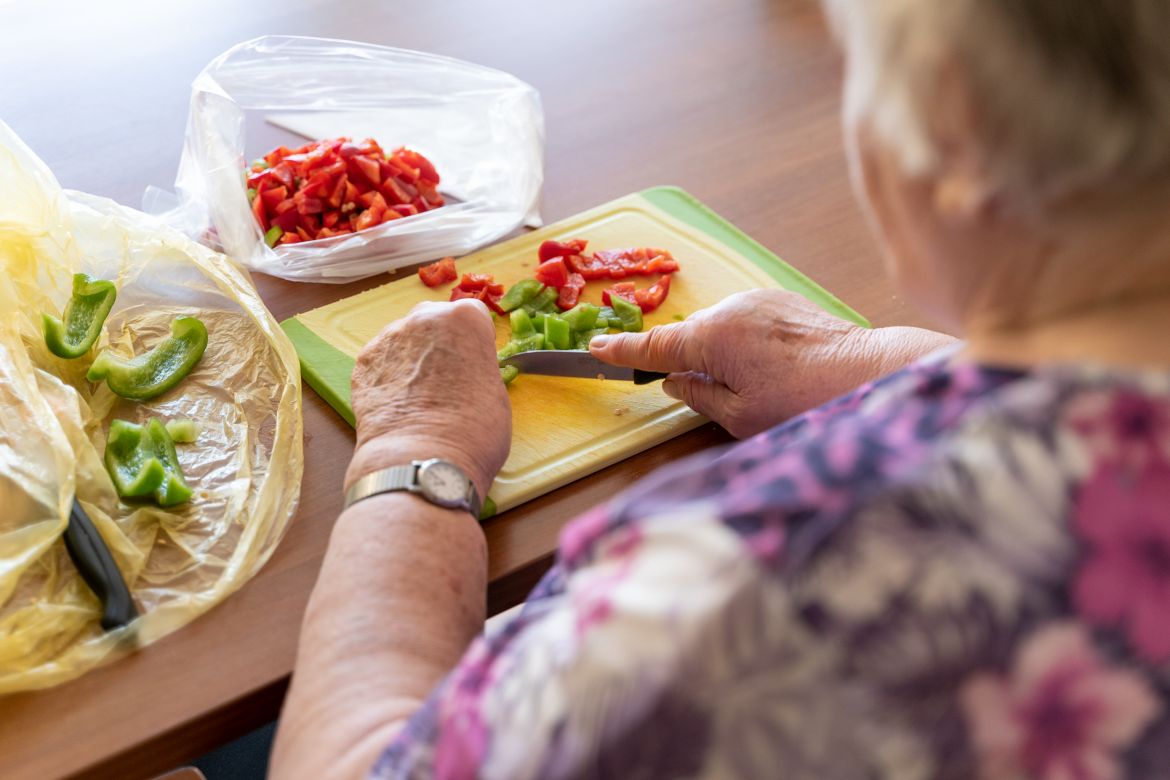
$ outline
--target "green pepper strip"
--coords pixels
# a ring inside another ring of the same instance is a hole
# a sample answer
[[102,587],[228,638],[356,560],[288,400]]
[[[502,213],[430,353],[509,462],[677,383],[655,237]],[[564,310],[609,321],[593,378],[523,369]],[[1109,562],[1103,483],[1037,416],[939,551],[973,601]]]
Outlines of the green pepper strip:
[[628,332],[640,332],[643,327],[643,318],[641,309],[638,305],[625,300],[619,296],[614,295],[611,299],[611,304],[621,325],[622,330]]
[[274,248],[277,242],[280,240],[284,233],[281,227],[277,225],[273,225],[265,234],[264,238],[265,242],[270,248]]
[[162,422],[153,418],[144,426],[120,420],[111,422],[104,457],[105,464],[119,496],[126,498],[152,497],[159,506],[171,506],[189,501],[193,491],[184,479],[173,442]]
[[544,289],[544,285],[536,279],[525,279],[515,284],[505,292],[497,304],[504,312],[511,312],[531,300]]
[[206,348],[208,336],[206,328],[200,320],[190,317],[177,317],[172,321],[171,336],[146,353],[129,359],[119,357],[106,350],[100,353],[88,371],[87,378],[91,381],[105,380],[112,391],[125,398],[141,401],[155,397],[167,391],[184,378],[201,358]]
[[597,306],[587,303],[580,303],[560,316],[568,325],[571,331],[578,333],[592,329],[596,327],[600,310]]
[[68,359],[75,359],[87,353],[99,337],[105,321],[115,301],[116,289],[113,282],[93,279],[84,273],[74,274],[72,296],[64,310],[62,320],[47,314],[43,315],[44,338],[48,349],[56,356]]
[[528,301],[523,304],[523,309],[531,315],[539,313],[558,313],[559,309],[557,308],[556,303],[558,296],[558,292],[555,288],[549,287],[544,287],[541,291]]
[[175,443],[191,443],[195,442],[198,436],[198,425],[194,420],[188,419],[178,419],[165,422],[165,427],[168,434]]
[[557,350],[566,350],[570,348],[572,340],[572,335],[568,323],[562,318],[550,315],[546,317],[544,324],[545,348]]
[[505,385],[509,384],[519,375],[519,369],[514,366],[508,365],[510,366],[504,366],[499,368],[501,379]]

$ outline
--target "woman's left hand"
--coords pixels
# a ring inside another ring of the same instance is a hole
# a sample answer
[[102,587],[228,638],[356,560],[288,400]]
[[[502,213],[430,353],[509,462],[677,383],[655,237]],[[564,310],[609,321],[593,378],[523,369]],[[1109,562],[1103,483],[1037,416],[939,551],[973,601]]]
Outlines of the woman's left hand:
[[506,458],[510,447],[511,409],[508,396],[499,374],[495,348],[495,330],[489,310],[480,302],[468,299],[449,303],[421,303],[406,317],[387,326],[359,354],[352,378],[352,404],[356,418],[357,444],[346,478],[346,488],[365,474],[378,469],[436,457],[456,463],[472,479],[483,497]]

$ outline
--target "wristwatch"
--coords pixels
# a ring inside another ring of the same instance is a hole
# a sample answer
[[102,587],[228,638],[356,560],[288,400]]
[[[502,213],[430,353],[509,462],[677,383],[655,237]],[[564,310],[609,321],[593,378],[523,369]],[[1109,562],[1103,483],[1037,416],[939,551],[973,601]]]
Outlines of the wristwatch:
[[481,500],[474,484],[459,467],[448,461],[436,458],[378,470],[362,477],[346,492],[345,509],[363,499],[382,493],[400,491],[412,492],[441,507],[465,509],[478,519],[481,508]]

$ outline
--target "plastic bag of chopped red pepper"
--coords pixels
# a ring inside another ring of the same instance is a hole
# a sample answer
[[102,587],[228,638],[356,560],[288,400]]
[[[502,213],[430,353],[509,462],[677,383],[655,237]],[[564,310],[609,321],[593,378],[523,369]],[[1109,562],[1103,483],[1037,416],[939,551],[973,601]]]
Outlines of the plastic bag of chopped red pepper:
[[[355,42],[286,36],[268,36],[241,43],[213,60],[193,82],[188,128],[173,197],[150,189],[144,207],[192,236],[217,246],[251,269],[287,279],[322,282],[343,282],[446,256],[466,254],[522,225],[540,225],[538,206],[543,177],[543,115],[537,91],[507,73],[440,56]],[[336,191],[341,175],[289,181],[283,194],[266,179],[266,198],[258,198],[256,159],[274,168],[281,160],[264,160],[284,145],[283,157],[328,156],[330,166],[342,165],[360,192]],[[348,170],[353,163],[369,170]]]

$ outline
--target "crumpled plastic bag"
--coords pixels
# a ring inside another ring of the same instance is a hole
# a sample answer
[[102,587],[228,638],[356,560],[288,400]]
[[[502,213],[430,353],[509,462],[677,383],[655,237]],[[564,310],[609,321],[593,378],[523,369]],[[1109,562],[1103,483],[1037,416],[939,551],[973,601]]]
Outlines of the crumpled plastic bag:
[[[508,73],[437,55],[358,42],[289,36],[266,36],[239,44],[213,60],[194,80],[184,147],[175,184],[179,202],[148,189],[143,208],[198,239],[210,223],[225,252],[253,270],[292,280],[340,283],[440,257],[468,253],[523,224],[540,226],[538,206],[543,179],[544,118],[538,91]],[[319,139],[372,137],[388,150],[406,145],[431,159],[442,179],[438,189],[448,201],[444,207],[353,234],[269,248],[251,211],[244,182],[245,163],[271,150],[248,138],[249,124],[266,120]]]
[[[229,260],[143,215],[104,199],[62,191],[50,172],[4,123],[0,123],[0,693],[51,686],[77,676],[95,665],[177,629],[220,602],[258,571],[278,543],[293,513],[299,494],[303,466],[299,370],[294,349],[263,305],[246,274]],[[170,320],[181,313],[200,317],[210,330],[204,358],[178,387],[146,403],[129,402],[84,379],[91,357],[61,360],[47,351],[39,323],[43,312],[59,314],[70,297],[72,274],[79,271],[117,282],[118,296],[99,343],[142,352],[168,333]],[[165,419],[192,418],[201,424],[197,442],[178,446],[178,458],[195,493],[189,503],[168,509],[119,501],[102,461],[108,424],[115,418],[141,422],[153,416]],[[62,540],[75,494],[110,549],[141,615],[122,629],[104,633],[98,623],[101,608],[70,560]]]

